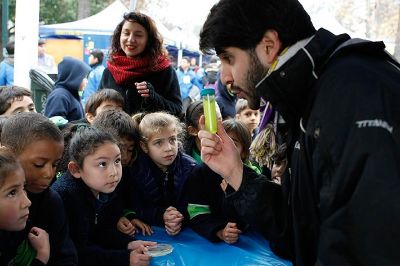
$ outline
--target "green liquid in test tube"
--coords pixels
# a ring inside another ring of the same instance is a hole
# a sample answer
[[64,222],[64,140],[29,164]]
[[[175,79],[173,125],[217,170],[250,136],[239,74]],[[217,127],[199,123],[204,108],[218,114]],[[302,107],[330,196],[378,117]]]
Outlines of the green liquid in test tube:
[[216,133],[217,131],[217,120],[216,113],[215,94],[215,90],[213,89],[204,89],[201,91],[201,95],[203,100],[203,105],[205,120],[205,126],[206,130],[212,133]]

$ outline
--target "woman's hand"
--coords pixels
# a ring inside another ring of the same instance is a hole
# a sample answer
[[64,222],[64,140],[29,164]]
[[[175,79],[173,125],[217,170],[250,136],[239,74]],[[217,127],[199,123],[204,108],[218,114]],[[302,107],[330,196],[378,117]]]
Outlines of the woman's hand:
[[148,83],[145,81],[141,82],[136,82],[135,85],[137,90],[141,97],[142,97],[146,98],[150,96],[150,90],[153,88],[150,88],[149,83]]

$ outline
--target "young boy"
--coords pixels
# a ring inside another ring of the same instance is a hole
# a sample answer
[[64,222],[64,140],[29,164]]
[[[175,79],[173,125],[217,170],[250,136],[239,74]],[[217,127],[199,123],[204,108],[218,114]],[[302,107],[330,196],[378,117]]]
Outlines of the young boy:
[[120,93],[115,90],[111,89],[103,89],[96,92],[90,96],[85,106],[85,116],[88,122],[92,124],[96,116],[105,110],[112,110],[116,109],[118,110],[122,110],[124,105],[124,100]]
[[36,112],[35,108],[30,91],[22,87],[16,86],[0,86],[0,115],[7,115],[7,116],[22,112]]
[[1,136],[2,145],[8,147],[15,153],[22,165],[26,176],[26,188],[28,196],[32,203],[29,218],[33,226],[43,228],[49,235],[51,249],[50,258],[48,265],[77,265],[77,257],[75,248],[69,236],[67,223],[63,203],[59,195],[49,187],[50,184],[55,175],[56,166],[62,155],[63,149],[63,138],[60,131],[54,124],[41,114],[35,113],[23,113],[10,117],[4,125]]
[[247,100],[243,99],[238,99],[238,100],[235,107],[236,111],[236,117],[235,115],[236,120],[243,122],[250,131],[252,136],[253,139],[257,133],[256,130],[260,122],[260,111],[258,110],[254,110],[249,107]]

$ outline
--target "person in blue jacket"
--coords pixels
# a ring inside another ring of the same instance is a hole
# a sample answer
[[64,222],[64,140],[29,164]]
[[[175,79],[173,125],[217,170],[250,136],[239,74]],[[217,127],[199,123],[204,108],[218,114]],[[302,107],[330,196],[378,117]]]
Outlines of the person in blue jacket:
[[55,83],[53,91],[48,96],[44,112],[44,115],[50,118],[56,116],[60,116],[69,121],[75,121],[84,118],[84,111],[80,99],[79,93],[86,85],[87,81],[86,77],[90,70],[90,67],[86,64],[79,60],[71,57],[65,57],[58,65],[58,78]]
[[98,90],[103,73],[103,72],[105,68],[103,64],[104,54],[101,50],[97,49],[95,49],[90,52],[89,60],[89,64],[92,69],[91,70],[88,77],[88,82],[85,88],[84,88],[81,100],[82,100],[82,105],[85,106],[90,96]]
[[0,63],[0,86],[4,86],[13,85],[14,83],[14,41],[10,41],[6,46],[7,55],[5,59]]

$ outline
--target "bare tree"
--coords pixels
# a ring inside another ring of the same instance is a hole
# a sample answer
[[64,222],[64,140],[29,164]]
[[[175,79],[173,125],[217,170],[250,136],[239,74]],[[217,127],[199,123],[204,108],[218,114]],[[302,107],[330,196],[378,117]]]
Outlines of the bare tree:
[[79,0],[78,3],[78,13],[77,20],[82,19],[87,17],[90,16],[91,11],[91,7],[90,0]]

